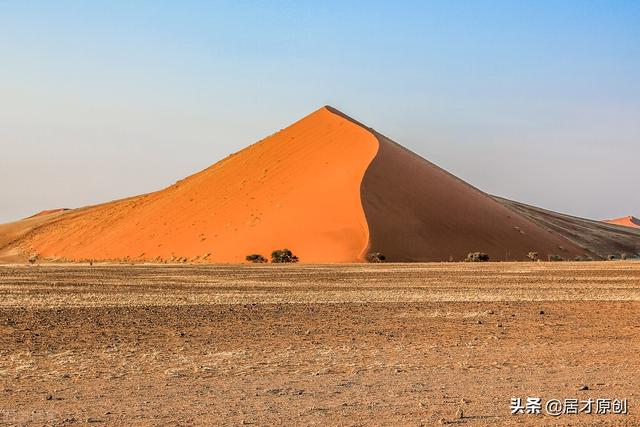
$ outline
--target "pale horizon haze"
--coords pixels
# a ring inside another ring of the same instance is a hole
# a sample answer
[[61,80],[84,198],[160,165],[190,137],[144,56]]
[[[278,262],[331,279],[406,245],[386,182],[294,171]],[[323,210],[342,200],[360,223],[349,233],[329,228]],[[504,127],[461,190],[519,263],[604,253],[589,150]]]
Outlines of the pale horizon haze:
[[161,189],[273,133],[328,103],[486,192],[560,212],[598,220],[640,213],[640,1],[516,1],[336,2],[76,1],[43,2],[0,1],[0,223],[16,220],[46,209],[84,206]]

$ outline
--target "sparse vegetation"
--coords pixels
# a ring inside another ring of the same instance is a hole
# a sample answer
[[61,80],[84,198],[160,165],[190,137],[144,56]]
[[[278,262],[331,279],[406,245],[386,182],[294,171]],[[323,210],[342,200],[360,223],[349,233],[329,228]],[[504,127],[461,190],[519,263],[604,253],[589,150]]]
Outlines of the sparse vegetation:
[[385,261],[386,260],[386,256],[382,253],[378,252],[373,252],[375,253],[370,253],[368,256],[368,261],[374,263],[380,263]]
[[489,258],[488,254],[481,252],[474,252],[468,254],[466,260],[465,258],[465,262],[485,262],[489,261]]
[[537,252],[532,251],[527,254],[527,258],[528,258],[532,261],[537,261],[539,260],[539,256],[538,252]]
[[265,257],[259,254],[252,254],[246,256],[246,260],[253,263],[267,263],[268,261]]
[[548,257],[548,261],[557,262],[564,261],[564,259],[562,256],[555,254],[549,254]]
[[286,248],[279,250],[274,250],[271,255],[271,263],[295,263],[299,261],[298,257],[294,255],[291,250]]

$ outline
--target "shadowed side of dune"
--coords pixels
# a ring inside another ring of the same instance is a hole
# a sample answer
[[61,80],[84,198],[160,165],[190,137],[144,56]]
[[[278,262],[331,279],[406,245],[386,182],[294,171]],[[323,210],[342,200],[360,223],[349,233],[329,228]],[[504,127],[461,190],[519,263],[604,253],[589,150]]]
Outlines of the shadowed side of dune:
[[566,237],[573,242],[604,259],[610,255],[619,256],[624,253],[629,255],[640,256],[640,229],[626,226],[581,218],[551,211],[510,200],[493,196],[499,202],[517,211],[544,227]]
[[500,204],[482,192],[380,134],[374,132],[380,144],[378,152],[365,174],[361,189],[362,203],[369,226],[370,241],[369,252],[381,252],[391,261],[430,261],[461,260],[470,252],[480,251],[488,253],[492,260],[525,260],[527,252],[536,251],[543,257],[554,253],[566,257],[584,254],[584,250],[565,239],[537,225],[528,219]]

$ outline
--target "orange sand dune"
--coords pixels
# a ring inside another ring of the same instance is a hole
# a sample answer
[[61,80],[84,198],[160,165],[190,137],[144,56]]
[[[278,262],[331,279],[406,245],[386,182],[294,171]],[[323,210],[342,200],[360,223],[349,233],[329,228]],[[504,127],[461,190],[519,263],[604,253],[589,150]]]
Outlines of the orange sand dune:
[[29,239],[29,245],[42,256],[70,259],[121,259],[144,260],[185,258],[210,262],[242,262],[247,254],[258,253],[268,256],[273,249],[288,247],[305,262],[348,262],[360,260],[368,244],[368,228],[360,201],[360,186],[364,172],[376,153],[378,145],[374,136],[365,129],[322,107],[298,122],[271,136],[162,191],[68,213],[60,220],[40,230]]
[[[183,261],[217,263],[243,262],[246,255],[256,253],[268,256],[272,250],[288,247],[304,262],[316,263],[353,262],[364,261],[370,252],[381,252],[391,261],[434,261],[461,260],[470,252],[487,252],[492,260],[526,260],[528,251],[536,251],[543,260],[549,255],[559,255],[565,259],[587,256],[600,260],[615,252],[636,253],[640,251],[640,231],[585,220],[536,209],[490,196],[331,107],[323,107],[289,127],[161,191],[90,207],[42,215],[0,227],[0,259],[35,253],[42,258],[76,260]],[[624,223],[638,227],[633,217]]]
[[632,216],[625,216],[627,217],[623,217],[609,220],[606,220],[602,221],[608,223],[612,224],[625,226],[627,227],[640,228],[640,219],[636,218]]

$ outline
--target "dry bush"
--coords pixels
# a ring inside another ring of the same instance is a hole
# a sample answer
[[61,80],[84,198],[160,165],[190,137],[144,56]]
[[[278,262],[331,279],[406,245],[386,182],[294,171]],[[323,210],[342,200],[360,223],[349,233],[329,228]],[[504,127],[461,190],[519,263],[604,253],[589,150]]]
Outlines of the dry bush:
[[484,262],[489,261],[489,257],[488,254],[481,252],[474,252],[468,254],[466,260],[465,258],[465,262]]
[[259,254],[250,254],[252,255],[247,255],[245,259],[250,262],[255,263],[267,263],[268,261],[265,257]]
[[528,258],[532,261],[537,261],[539,260],[539,256],[538,252],[537,252],[532,251],[527,254],[527,258]]
[[295,263],[299,261],[298,257],[293,254],[291,250],[285,248],[281,250],[274,250],[271,255],[271,263]]
[[380,263],[385,261],[386,260],[386,256],[382,253],[378,252],[373,252],[375,253],[370,253],[367,258],[369,262],[376,263]]

